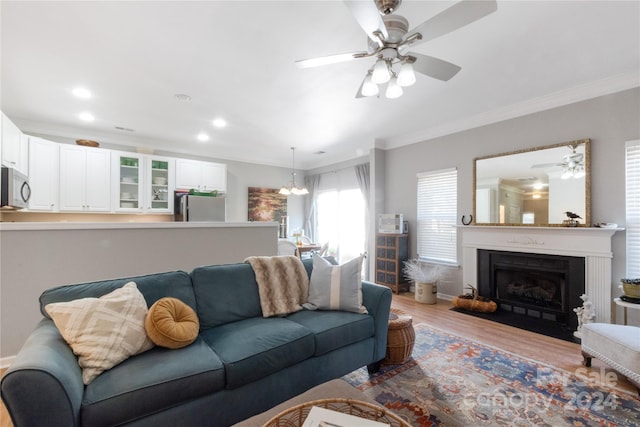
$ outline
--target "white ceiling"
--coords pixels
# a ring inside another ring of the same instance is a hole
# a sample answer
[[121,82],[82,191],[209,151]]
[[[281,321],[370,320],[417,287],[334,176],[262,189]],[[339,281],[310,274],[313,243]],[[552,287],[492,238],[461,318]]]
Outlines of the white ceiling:
[[[296,166],[303,170],[365,155],[374,146],[389,148],[531,112],[640,85],[640,1],[498,1],[498,11],[483,19],[412,49],[462,66],[462,71],[447,83],[420,75],[417,82],[400,99],[353,98],[373,59],[367,59],[309,69],[297,69],[293,61],[324,55],[366,50],[366,37],[342,1],[295,1],[194,1],[93,2],[89,1],[1,2],[1,109],[26,132],[40,133],[234,160],[284,166],[291,165],[290,146],[296,146]],[[405,0],[397,13],[406,17],[412,28],[455,3]],[[78,100],[69,93],[76,86],[84,86],[94,94],[90,100]],[[91,111],[97,119],[88,125],[76,119],[81,111]],[[212,127],[211,120],[219,115],[230,123],[224,130]],[[207,143],[195,140],[200,131],[211,135]],[[174,94],[189,94],[191,102],[176,101]],[[131,132],[115,130],[116,126],[135,130]]]

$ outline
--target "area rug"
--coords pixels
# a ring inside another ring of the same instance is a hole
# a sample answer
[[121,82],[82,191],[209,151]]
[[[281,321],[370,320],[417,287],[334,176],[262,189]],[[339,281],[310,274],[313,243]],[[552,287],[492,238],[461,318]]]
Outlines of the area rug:
[[616,388],[616,373],[581,368],[578,364],[582,359],[580,353],[576,353],[577,367],[575,372],[569,372],[422,324],[414,325],[416,336],[412,359],[404,365],[383,365],[379,372],[370,376],[364,368],[347,375],[344,379],[370,397],[404,418],[414,426],[601,426],[640,426],[640,401],[636,394]]

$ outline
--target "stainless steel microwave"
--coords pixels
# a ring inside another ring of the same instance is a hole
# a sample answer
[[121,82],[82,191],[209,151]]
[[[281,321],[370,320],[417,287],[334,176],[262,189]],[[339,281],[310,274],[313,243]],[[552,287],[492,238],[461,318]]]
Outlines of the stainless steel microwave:
[[1,177],[0,190],[0,207],[7,207],[17,209],[27,208],[29,199],[31,195],[31,189],[28,182],[28,177],[13,168],[8,168],[3,166],[1,169],[0,179]]

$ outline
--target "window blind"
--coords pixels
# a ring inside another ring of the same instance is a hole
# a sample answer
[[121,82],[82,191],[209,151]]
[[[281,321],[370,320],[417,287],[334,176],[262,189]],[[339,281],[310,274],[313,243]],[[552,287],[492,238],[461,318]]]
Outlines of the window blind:
[[626,157],[625,161],[626,169],[626,243],[627,247],[626,254],[626,275],[630,278],[636,278],[640,277],[640,140],[626,142]]
[[417,251],[421,260],[448,263],[457,263],[457,171],[455,168],[422,173],[418,174],[417,193]]

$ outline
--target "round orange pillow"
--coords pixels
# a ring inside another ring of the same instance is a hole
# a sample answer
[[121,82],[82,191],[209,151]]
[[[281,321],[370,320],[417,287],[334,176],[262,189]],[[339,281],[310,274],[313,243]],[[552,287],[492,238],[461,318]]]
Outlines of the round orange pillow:
[[197,338],[199,330],[199,320],[194,310],[189,306],[178,299],[169,297],[165,297],[158,300],[151,306],[145,319],[145,330],[152,342],[159,346],[175,349],[181,348],[189,345]]

